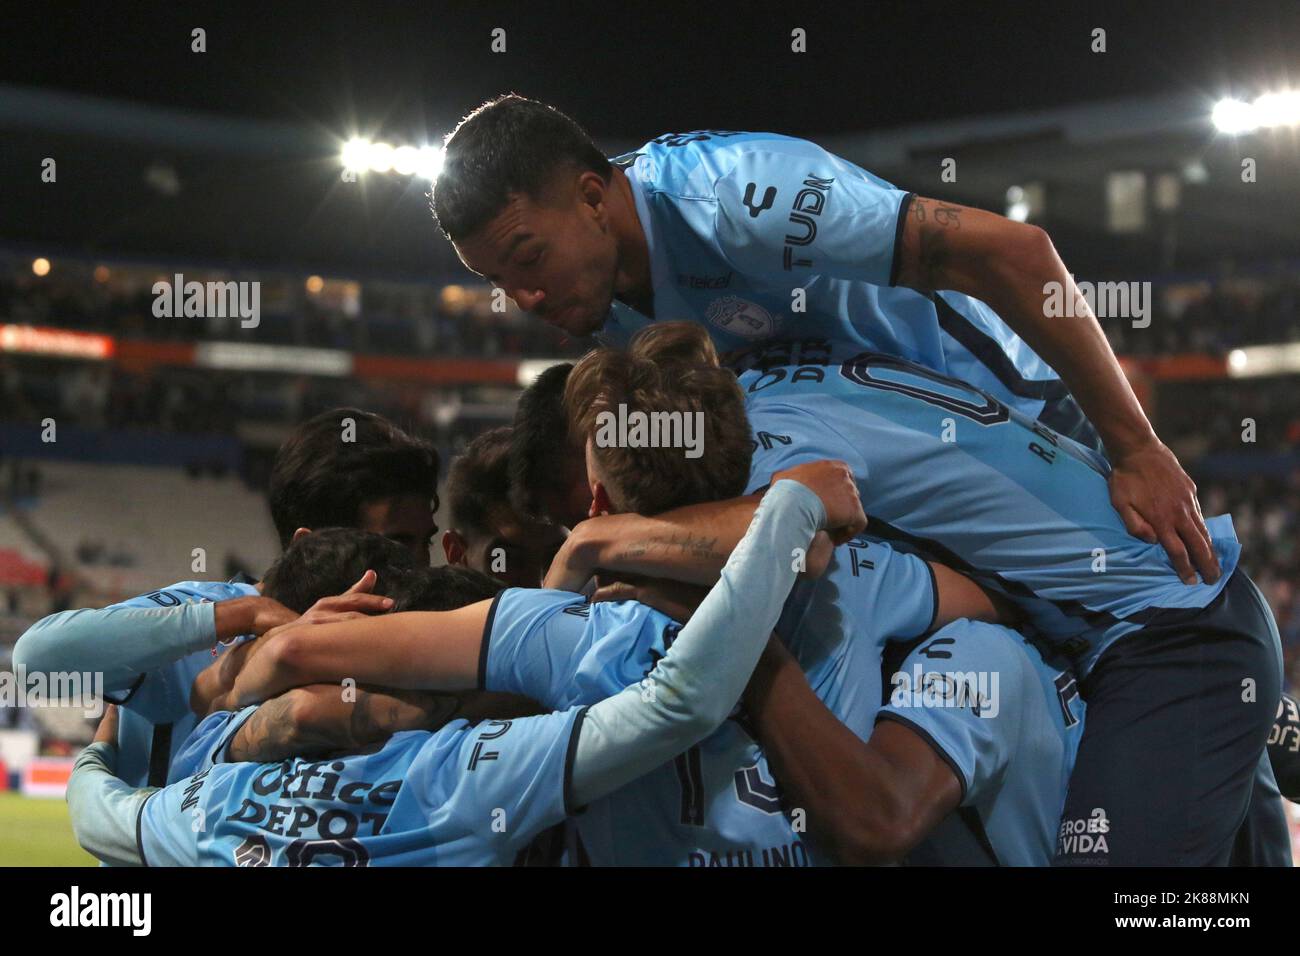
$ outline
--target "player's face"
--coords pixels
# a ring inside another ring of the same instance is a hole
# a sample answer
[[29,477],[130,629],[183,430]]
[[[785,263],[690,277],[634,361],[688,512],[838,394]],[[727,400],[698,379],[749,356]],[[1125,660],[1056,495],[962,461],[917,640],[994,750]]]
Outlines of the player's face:
[[364,503],[361,507],[357,526],[360,530],[378,533],[405,546],[420,563],[428,565],[430,557],[430,545],[437,528],[433,520],[430,499],[416,494],[406,494],[377,499]]
[[555,525],[523,520],[510,508],[497,507],[491,510],[489,518],[495,533],[481,537],[471,537],[466,550],[465,562],[470,568],[496,576],[511,586],[534,588],[538,587],[564,539],[564,532]]
[[580,178],[560,177],[540,202],[516,193],[498,216],[478,232],[455,245],[464,264],[506,292],[520,308],[573,336],[587,336],[600,329],[613,299],[618,255],[603,197],[603,181],[590,172]]

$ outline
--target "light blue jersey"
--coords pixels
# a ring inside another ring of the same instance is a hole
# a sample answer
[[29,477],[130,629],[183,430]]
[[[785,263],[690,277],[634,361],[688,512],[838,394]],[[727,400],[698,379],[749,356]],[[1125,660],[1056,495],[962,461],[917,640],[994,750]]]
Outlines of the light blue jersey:
[[[195,679],[226,647],[215,646],[210,650],[196,652],[136,677],[124,687],[106,687],[108,699],[121,704],[117,742],[119,755],[118,776],[135,787],[175,781],[191,772],[191,768],[173,763],[198,721],[190,709],[190,694]],[[110,607],[166,608],[188,603],[214,602],[257,595],[254,585],[230,582],[185,581],[122,602]],[[152,755],[156,744],[166,749],[166,754]],[[151,761],[155,768],[155,780],[149,781]]]
[[156,866],[313,866],[461,866],[510,865],[541,831],[564,820],[574,744],[584,708],[507,721],[453,721],[436,732],[412,731],[395,734],[378,752],[311,761],[300,758],[267,764],[222,762],[230,739],[255,708],[214,715],[205,720],[187,746],[203,755],[193,776],[150,795],[139,816],[139,848],[146,864]]
[[[798,866],[829,862],[793,826],[762,752],[739,709],[718,731],[674,760],[584,809],[573,821],[579,841],[570,851],[570,861],[599,865]],[[933,577],[924,561],[861,538],[841,547],[822,578],[797,582],[776,629],[802,663],[815,690],[831,710],[865,740],[881,701],[881,649],[886,639],[911,639],[930,629],[935,609]],[[497,597],[491,613],[482,679],[484,688],[523,694],[552,709],[595,702],[624,687],[639,684],[644,695],[656,692],[646,675],[669,647],[680,625],[659,612],[635,602],[589,604],[571,592],[510,588]]]
[[1193,613],[1213,601],[1235,568],[1241,550],[1228,515],[1206,521],[1224,573],[1215,584],[1182,585],[1161,545],[1146,543],[1129,534],[1109,501],[1108,466],[1101,457],[1021,416],[985,392],[890,356],[868,352],[841,363],[827,363],[815,344],[812,353],[796,343],[793,365],[746,371],[740,378],[755,442],[750,488],[765,487],[774,472],[801,463],[828,458],[844,459],[855,473],[872,532],[966,573],[1017,603],[1038,629],[1084,678],[1101,653],[1114,641],[1155,619]]
[[[615,161],[627,174],[649,249],[655,318],[703,323],[722,352],[773,339],[809,337],[836,344],[840,359],[865,347],[914,361],[939,372],[973,382],[1034,420],[1042,416],[1059,428],[1060,402],[1079,412],[1056,375],[986,304],[951,290],[928,295],[897,286],[902,228],[912,195],[807,141],[770,133],[704,131],[661,136]],[[650,319],[616,301],[603,329],[605,341],[619,346]]]
[[887,701],[877,719],[898,721],[921,735],[950,766],[962,787],[960,809],[944,820],[908,857],[916,865],[981,865],[1048,866],[1055,852],[1057,829],[1083,728],[1084,708],[1073,673],[1062,661],[1053,666],[1018,633],[1007,628],[963,619],[955,621],[920,641],[895,665],[900,654],[888,655]]

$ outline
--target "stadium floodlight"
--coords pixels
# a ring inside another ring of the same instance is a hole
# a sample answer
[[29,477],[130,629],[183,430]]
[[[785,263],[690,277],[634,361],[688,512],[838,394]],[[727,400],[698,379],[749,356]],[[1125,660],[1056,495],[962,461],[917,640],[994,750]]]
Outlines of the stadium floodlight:
[[1300,91],[1286,90],[1262,95],[1255,100],[1254,108],[1259,124],[1265,128],[1300,124]]
[[39,277],[44,277],[51,271],[51,264],[49,260],[43,257],[40,257],[33,260],[31,268],[33,273]]
[[1211,118],[1217,129],[1224,134],[1236,135],[1263,128],[1300,125],[1300,91],[1289,89],[1262,94],[1252,102],[1231,98],[1221,99],[1214,107]]
[[354,173],[362,173],[368,168],[369,162],[370,142],[362,138],[355,137],[350,139],[344,144],[341,154],[341,161],[344,168]]
[[392,168],[394,149],[389,143],[378,142],[371,144],[368,153],[368,165],[372,171],[380,173],[387,172]]
[[1226,134],[1235,135],[1255,129],[1257,125],[1254,108],[1250,103],[1232,98],[1226,98],[1219,101],[1213,109],[1212,120],[1218,130]]
[[432,182],[436,180],[442,169],[444,158],[444,151],[442,147],[429,145],[421,148],[418,152],[418,159],[416,169],[417,175]]
[[404,145],[396,148],[392,156],[392,170],[401,175],[409,176],[415,172],[419,157],[418,151],[413,147]]

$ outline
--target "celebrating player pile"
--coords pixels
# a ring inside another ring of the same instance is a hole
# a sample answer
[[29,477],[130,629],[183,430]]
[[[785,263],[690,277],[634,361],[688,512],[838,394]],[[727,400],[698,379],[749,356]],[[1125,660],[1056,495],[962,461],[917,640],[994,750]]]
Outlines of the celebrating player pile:
[[[1230,516],[1202,519],[1192,483],[1152,430],[1089,311],[1049,320],[1043,307],[1045,286],[1075,287],[1045,234],[1035,227],[905,193],[810,143],[772,134],[709,131],[660,137],[611,162],[567,116],[514,95],[484,104],[451,135],[432,208],[465,263],[552,325],[606,341],[575,365],[550,370],[522,396],[513,430],[483,436],[452,469],[448,570],[424,567],[438,461],[423,444],[354,409],[322,415],[282,450],[271,499],[285,551],[259,586],[184,582],[116,607],[52,615],[22,637],[14,657],[30,670],[104,669],[121,703],[80,759],[68,794],[80,842],[107,863],[169,865],[456,865],[521,862],[666,865],[797,865],[826,862],[1043,865],[1286,865],[1290,850],[1274,772],[1294,798],[1295,767],[1266,747],[1283,699],[1278,628],[1247,574]],[[601,430],[602,416],[700,416],[702,455]],[[332,429],[348,414],[371,424],[357,445],[339,445]]]

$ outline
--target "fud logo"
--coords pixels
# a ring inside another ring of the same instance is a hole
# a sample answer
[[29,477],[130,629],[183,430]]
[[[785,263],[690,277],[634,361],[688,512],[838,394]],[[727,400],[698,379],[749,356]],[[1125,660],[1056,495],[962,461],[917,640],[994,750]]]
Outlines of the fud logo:
[[756,303],[734,296],[726,296],[715,300],[707,307],[706,316],[711,323],[724,331],[749,339],[758,340],[770,337],[777,328],[777,321],[766,309]]

